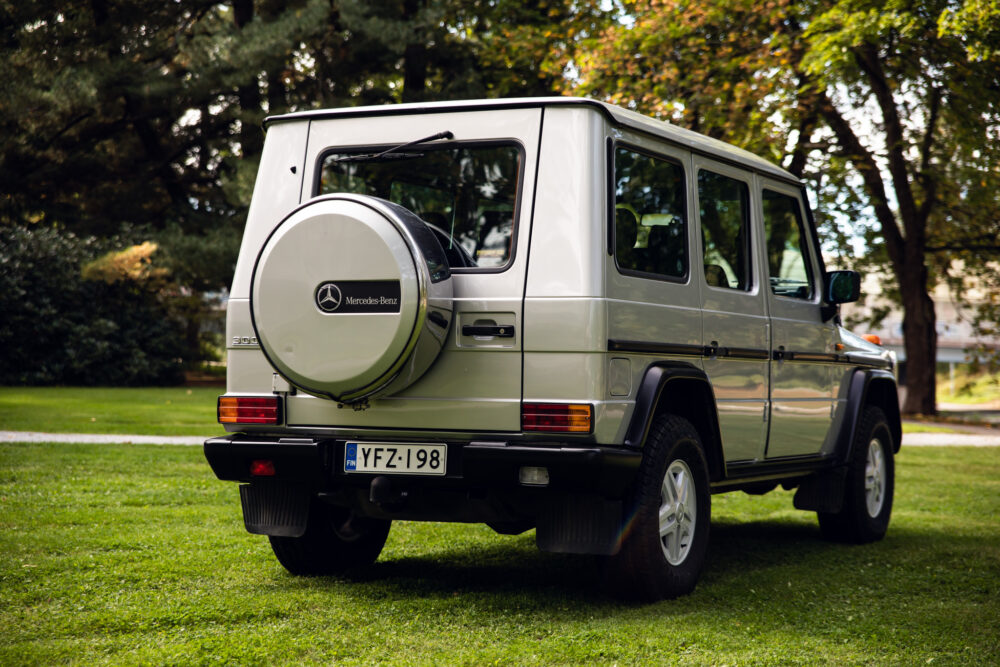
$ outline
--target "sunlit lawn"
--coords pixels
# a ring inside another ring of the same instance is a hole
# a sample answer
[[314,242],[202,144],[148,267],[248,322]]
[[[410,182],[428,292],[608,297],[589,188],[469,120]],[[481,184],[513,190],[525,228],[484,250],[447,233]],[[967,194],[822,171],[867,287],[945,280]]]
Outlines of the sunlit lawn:
[[214,480],[199,447],[0,444],[0,652],[0,664],[356,663],[425,664],[984,664],[1000,664],[1000,448],[913,448],[900,455],[897,503],[887,539],[874,545],[848,546],[822,542],[812,515],[793,510],[788,491],[757,497],[733,494],[713,497],[714,522],[707,570],[693,596],[646,606],[626,605],[605,597],[598,590],[599,569],[593,558],[537,553],[531,533],[516,537],[497,536],[484,526],[396,523],[379,563],[356,577],[306,579],[289,576],[275,561],[264,538],[244,533],[235,485]]
[[224,432],[216,420],[216,399],[226,390],[222,387],[113,388],[63,387],[0,387],[0,430],[27,430],[57,433],[94,433],[172,435],[216,435]]

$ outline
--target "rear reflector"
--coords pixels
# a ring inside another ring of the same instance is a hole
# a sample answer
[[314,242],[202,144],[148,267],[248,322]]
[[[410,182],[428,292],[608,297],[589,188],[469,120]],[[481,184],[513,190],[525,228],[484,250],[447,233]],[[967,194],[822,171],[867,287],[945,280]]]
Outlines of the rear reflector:
[[250,471],[251,475],[258,476],[276,476],[276,470],[273,461],[269,460],[254,460],[251,462]]
[[522,427],[523,431],[546,432],[582,433],[590,433],[592,429],[592,415],[593,409],[590,404],[523,403],[522,408]]
[[278,396],[256,397],[230,396],[220,396],[218,402],[218,422],[225,424],[278,424],[280,415],[280,404]]

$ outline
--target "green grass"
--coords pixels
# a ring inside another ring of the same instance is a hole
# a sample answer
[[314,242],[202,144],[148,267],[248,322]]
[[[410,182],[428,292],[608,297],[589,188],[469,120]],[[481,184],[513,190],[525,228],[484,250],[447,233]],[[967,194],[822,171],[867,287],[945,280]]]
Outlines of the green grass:
[[933,425],[922,423],[904,422],[902,425],[902,430],[904,434],[909,433],[941,433],[948,434],[961,433],[964,431],[944,426]]
[[170,435],[216,435],[225,432],[216,420],[216,398],[226,390],[222,387],[119,388],[46,387],[0,387],[0,430],[18,430],[60,433],[92,433]]
[[936,380],[937,388],[936,398],[938,402],[952,403],[972,406],[1000,401],[1000,373],[992,372],[986,369],[978,368],[973,368],[968,364],[957,364],[954,376],[954,383],[946,366],[938,365],[944,370],[939,370]]
[[354,577],[306,579],[289,576],[272,557],[265,538],[243,532],[236,485],[215,480],[197,447],[0,444],[0,649],[0,664],[335,664],[817,664],[1000,664],[1000,448],[905,448],[898,461],[897,501],[888,538],[873,545],[849,546],[822,542],[813,515],[793,510],[788,491],[757,497],[733,494],[713,497],[714,520],[707,569],[692,596],[645,606],[623,604],[603,597],[596,589],[600,571],[592,558],[537,553],[531,535],[501,537],[482,526],[396,522],[379,563]]

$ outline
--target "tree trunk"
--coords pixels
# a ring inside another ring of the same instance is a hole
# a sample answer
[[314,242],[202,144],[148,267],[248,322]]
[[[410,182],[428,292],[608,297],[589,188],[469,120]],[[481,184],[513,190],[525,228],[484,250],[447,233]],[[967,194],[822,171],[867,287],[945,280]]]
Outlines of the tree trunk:
[[936,415],[936,315],[933,301],[928,294],[927,269],[921,258],[905,265],[897,277],[900,287],[904,314],[903,325],[904,347],[906,354],[905,386],[907,390],[902,410],[904,414]]
[[[424,29],[415,29],[411,37],[414,41],[407,44],[404,51],[403,66],[404,70],[403,77],[402,102],[411,102],[423,100],[426,87],[427,67],[427,47],[424,41]],[[410,22],[415,20],[423,4],[423,0],[405,0],[404,5],[404,19]]]
[[[261,98],[256,74],[250,80],[238,87],[237,91],[240,107],[240,140],[242,156],[247,159],[260,155],[263,145],[262,129],[258,126],[258,119],[261,109]],[[253,0],[233,0],[234,22],[237,28],[241,30],[252,21],[254,14],[254,5]]]
[[426,47],[422,44],[411,44],[406,47],[404,57],[404,82],[402,94],[402,102],[408,102],[419,101],[423,99],[426,86]]

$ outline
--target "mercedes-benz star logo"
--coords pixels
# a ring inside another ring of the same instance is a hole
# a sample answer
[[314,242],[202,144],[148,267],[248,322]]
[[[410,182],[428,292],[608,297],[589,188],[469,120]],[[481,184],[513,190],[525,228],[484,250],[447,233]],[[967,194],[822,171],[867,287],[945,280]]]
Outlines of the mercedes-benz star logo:
[[315,296],[315,300],[317,305],[321,311],[328,313],[334,312],[340,307],[342,300],[342,293],[338,286],[332,282],[325,282],[318,287]]

